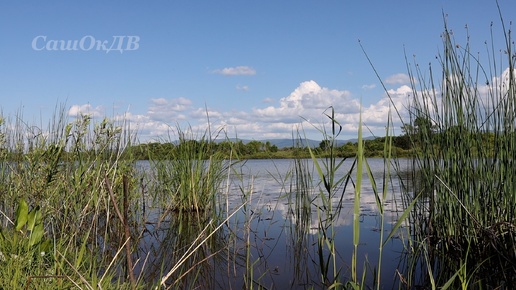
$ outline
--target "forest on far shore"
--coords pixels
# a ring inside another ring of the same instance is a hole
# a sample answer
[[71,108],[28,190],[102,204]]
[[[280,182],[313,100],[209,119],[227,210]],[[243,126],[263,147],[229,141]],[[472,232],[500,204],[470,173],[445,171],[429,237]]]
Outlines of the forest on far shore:
[[[161,142],[145,143],[128,147],[126,153],[138,160],[152,160],[167,159],[174,156],[174,152],[178,146],[183,146],[186,142],[192,148],[199,148],[208,146],[213,153],[222,153],[226,158],[255,159],[262,159],[309,158],[310,154],[308,146],[304,145],[302,140],[293,140],[293,146],[280,148],[269,141],[264,142],[255,140],[246,142],[239,140],[227,140],[218,142],[202,140],[184,140],[177,142]],[[393,155],[400,157],[406,157],[410,156],[411,149],[409,137],[407,135],[392,137],[393,144],[392,149]],[[365,141],[365,152],[367,157],[379,157],[383,156],[385,141],[385,137],[380,137]],[[339,146],[334,146],[335,153],[339,157],[351,157],[356,155],[357,149],[357,142],[348,142]],[[311,148],[317,156],[324,157],[331,147],[331,140],[322,140],[316,148]]]
[[[432,146],[435,153],[439,152],[447,135],[460,133],[461,138],[479,140],[484,148],[469,148],[474,156],[480,150],[486,150],[489,155],[494,153],[496,133],[492,132],[475,133],[459,126],[454,126],[444,130],[439,130],[430,120],[419,117],[411,124],[406,124],[401,127],[403,134],[398,136],[384,137],[379,137],[363,140],[365,157],[385,157],[385,148],[389,148],[392,157],[413,157],[424,147]],[[191,148],[199,148],[207,146],[214,153],[220,153],[227,158],[253,159],[310,158],[310,151],[304,140],[292,140],[292,146],[279,148],[268,140],[264,142],[255,140],[246,142],[239,140],[226,140],[217,142],[204,140],[181,140],[177,142],[158,142],[141,144],[129,147],[126,153],[139,160],[156,160],[172,158],[177,147],[187,145]],[[358,148],[357,142],[340,143],[336,140],[327,139],[320,141],[319,146],[310,146],[317,157],[324,157],[329,155],[332,148],[334,156],[345,158],[355,156]],[[431,140],[431,145],[427,140]]]

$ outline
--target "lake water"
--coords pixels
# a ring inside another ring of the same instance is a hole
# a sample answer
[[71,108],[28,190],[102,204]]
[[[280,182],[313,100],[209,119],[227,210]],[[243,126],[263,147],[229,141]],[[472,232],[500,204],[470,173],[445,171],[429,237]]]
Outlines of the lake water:
[[[267,289],[302,289],[312,287],[319,288],[323,286],[321,279],[321,259],[332,258],[329,265],[333,264],[333,256],[339,273],[339,280],[345,282],[350,278],[353,248],[353,222],[354,188],[351,182],[356,182],[356,169],[352,175],[352,179],[346,188],[342,186],[335,189],[336,194],[331,200],[333,212],[338,213],[331,223],[331,240],[335,245],[335,255],[331,256],[326,247],[321,250],[317,247],[321,224],[327,217],[326,211],[321,209],[322,203],[320,196],[322,185],[311,160],[301,161],[309,168],[312,184],[306,194],[312,205],[303,211],[294,205],[301,194],[296,190],[293,176],[294,160],[280,159],[276,160],[248,160],[237,165],[224,184],[220,194],[221,207],[226,207],[230,213],[247,201],[246,207],[239,210],[221,230],[219,238],[226,247],[218,252],[213,246],[204,253],[213,260],[206,271],[198,271],[197,277],[203,274],[210,289],[241,289],[246,286],[244,276],[256,286],[261,286]],[[173,262],[162,264],[171,256],[177,256],[177,241],[181,238],[174,235],[169,229],[174,227],[172,220],[159,220],[162,212],[150,210],[145,234],[141,238],[139,257],[147,260],[144,269],[146,279],[157,279],[173,266]],[[360,201],[360,240],[358,248],[358,276],[362,275],[364,262],[367,264],[366,280],[368,285],[373,285],[374,271],[378,267],[381,221],[374,191],[368,175],[364,173]],[[396,270],[399,266],[402,252],[404,229],[395,233],[385,244],[381,266],[381,288],[390,288],[398,284]],[[387,195],[384,201],[384,240],[388,236],[402,210],[401,192],[395,170],[391,166],[393,178],[388,180]],[[379,191],[383,191],[384,159],[367,159]],[[353,159],[346,160],[336,174],[337,179],[345,176],[353,164]],[[409,168],[407,160],[402,160],[396,170],[403,171]],[[149,167],[143,163],[138,166]]]

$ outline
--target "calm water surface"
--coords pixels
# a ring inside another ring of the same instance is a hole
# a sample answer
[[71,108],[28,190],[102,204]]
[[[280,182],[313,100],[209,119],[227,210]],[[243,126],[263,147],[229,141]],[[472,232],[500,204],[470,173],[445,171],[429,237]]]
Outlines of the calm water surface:
[[[320,181],[311,160],[304,160],[312,176],[312,185],[308,194],[313,201],[309,211],[310,217],[301,220],[296,216],[295,199],[297,195],[292,177],[294,160],[280,159],[277,160],[248,160],[237,165],[235,170],[225,182],[220,197],[221,203],[231,212],[242,204],[243,200],[248,200],[248,205],[233,217],[225,230],[226,238],[230,232],[236,236],[232,243],[231,252],[224,255],[249,256],[252,263],[252,275],[257,284],[270,289],[301,289],[321,286],[319,254],[317,250],[317,239],[319,235],[319,221],[325,218],[324,212],[317,209],[320,204]],[[359,276],[366,259],[369,264],[367,272],[368,284],[372,285],[373,274],[372,269],[377,268],[380,239],[381,221],[372,184],[367,174],[364,173],[360,204],[360,244],[358,248],[358,256]],[[346,281],[351,275],[351,259],[353,251],[353,217],[354,189],[351,181],[346,188],[340,187],[332,200],[333,209],[340,209],[338,217],[334,219],[333,226],[337,257],[337,266],[340,270],[341,281]],[[166,260],[168,239],[177,239],[167,231],[168,221],[164,220],[158,225],[152,222],[147,226],[148,234],[142,239],[140,256],[150,260],[145,269],[147,279],[156,279],[159,275],[161,264],[156,262]],[[210,288],[231,289],[243,289],[243,275],[249,275],[249,266],[244,259],[240,262],[213,264]],[[403,231],[399,231],[385,245],[382,261],[382,288],[389,289],[397,284],[396,270],[399,266],[401,253],[403,249],[402,239]],[[402,205],[398,180],[395,176],[395,169],[391,167],[393,178],[388,181],[385,209],[384,240],[387,236],[402,210]],[[383,159],[367,159],[380,193],[383,189],[384,163]],[[345,161],[335,176],[340,178],[348,172],[354,162],[350,159]],[[159,220],[160,212],[150,210],[148,220]],[[400,170],[408,170],[408,161],[401,160]],[[150,274],[154,259],[158,274]],[[352,175],[352,180],[356,182],[356,170]],[[143,163],[138,166],[149,167],[148,163]],[[165,271],[173,265],[164,265]],[[327,257],[328,253],[324,251],[322,256]]]

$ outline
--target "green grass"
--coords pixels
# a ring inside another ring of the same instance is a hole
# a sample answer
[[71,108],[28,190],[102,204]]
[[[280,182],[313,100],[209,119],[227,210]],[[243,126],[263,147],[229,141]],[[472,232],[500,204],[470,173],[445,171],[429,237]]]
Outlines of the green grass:
[[[497,269],[502,273],[496,278],[478,278],[488,285],[502,281],[514,283],[513,278],[504,275],[516,271],[514,246],[516,211],[515,165],[513,160],[516,155],[515,115],[516,89],[511,35],[509,31],[505,33],[507,42],[505,48],[508,58],[497,65],[493,64],[486,69],[471,52],[468,44],[461,46],[457,45],[447,27],[443,35],[443,53],[440,59],[444,81],[443,85],[432,90],[427,87],[418,88],[413,104],[412,113],[414,120],[429,120],[419,126],[413,141],[429,146],[421,146],[421,152],[416,156],[422,179],[419,187],[428,197],[427,219],[420,221],[421,233],[426,233],[432,248],[451,258],[441,263],[455,263],[452,261],[481,261],[481,264],[467,265],[472,268],[480,267],[480,272]],[[426,83],[419,72],[412,78],[420,84]],[[491,58],[499,59],[493,50]],[[493,136],[487,140],[479,136]],[[496,81],[496,74],[503,77]],[[462,268],[462,263],[454,266]],[[468,259],[471,255],[476,259]]]
[[[0,190],[2,197],[0,207],[3,216],[0,243],[0,251],[3,257],[0,278],[1,285],[15,289],[22,287],[63,289],[71,287],[114,289],[136,287],[136,281],[120,274],[130,261],[125,254],[116,254],[124,243],[130,245],[130,239],[126,242],[122,234],[133,209],[128,204],[136,204],[133,200],[137,194],[134,189],[134,175],[132,163],[119,160],[121,153],[131,137],[124,124],[114,124],[105,120],[91,127],[89,116],[82,116],[73,122],[67,122],[63,108],[56,108],[56,115],[48,126],[48,131],[23,123],[21,114],[16,115],[14,120],[2,119],[0,129],[2,153],[1,157]],[[117,204],[126,217],[115,218],[111,215]],[[118,276],[117,283],[111,282]],[[113,267],[105,267],[111,263]]]
[[226,177],[230,165],[219,152],[217,152],[212,148],[213,144],[206,132],[201,136],[196,136],[189,130],[185,131],[178,128],[179,135],[178,142],[170,151],[167,160],[162,160],[154,161],[153,165],[156,169],[156,188],[153,190],[159,199],[164,200],[166,207],[173,211],[181,212],[194,212],[198,213],[212,210],[216,210],[216,197],[222,182]]

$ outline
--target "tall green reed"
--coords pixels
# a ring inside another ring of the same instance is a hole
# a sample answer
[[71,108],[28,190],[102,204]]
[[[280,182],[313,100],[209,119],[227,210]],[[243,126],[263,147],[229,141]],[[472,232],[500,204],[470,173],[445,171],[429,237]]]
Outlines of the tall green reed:
[[[330,113],[324,113],[329,118],[331,125],[331,130],[329,134],[325,128],[316,128],[323,134],[323,140],[327,140],[328,146],[326,146],[327,151],[324,158],[319,159],[313,149],[308,146],[309,152],[319,178],[321,182],[316,203],[318,218],[318,235],[317,246],[318,264],[320,268],[321,283],[327,287],[334,288],[342,287],[343,283],[341,279],[341,268],[335,242],[335,230],[334,221],[339,217],[344,196],[348,183],[351,179],[351,173],[354,168],[354,163],[349,171],[343,176],[338,176],[337,172],[346,159],[337,160],[336,147],[337,137],[341,134],[342,127],[335,118],[334,108],[330,107]],[[339,201],[334,206],[334,200]]]
[[[331,113],[326,114],[331,124],[331,133],[327,133],[324,128],[319,131],[323,133],[324,140],[328,140],[327,152],[323,152],[324,157],[319,159],[313,149],[309,149],[317,175],[321,181],[317,198],[312,199],[312,204],[316,205],[318,216],[318,228],[317,251],[322,283],[327,287],[334,288],[342,288],[363,289],[373,286],[378,289],[381,287],[382,259],[384,246],[407,222],[407,218],[412,209],[414,202],[409,205],[400,214],[388,233],[385,227],[386,207],[388,197],[396,194],[396,189],[390,186],[391,170],[397,164],[392,158],[392,121],[389,114],[384,141],[383,165],[383,174],[379,184],[377,181],[378,177],[374,176],[365,156],[365,148],[367,144],[363,137],[361,115],[359,124],[357,153],[350,167],[344,174],[338,173],[346,158],[337,158],[336,151],[336,142],[341,130],[340,125],[336,119],[334,110],[330,107]],[[380,220],[380,230],[378,260],[376,266],[365,262],[360,273],[358,262],[360,255],[359,250],[361,230],[361,193],[365,174],[368,178],[375,198]],[[353,234],[352,241],[353,249],[350,266],[351,270],[350,277],[344,279],[345,274],[341,266],[335,238],[337,230],[333,224],[341,214],[344,196],[351,191],[353,195]],[[366,285],[367,269],[373,268],[373,285]],[[313,187],[312,183],[298,177],[298,186],[306,184]],[[307,169],[305,165],[299,172],[307,176]],[[301,208],[305,205],[301,203]]]
[[[221,189],[221,185],[226,176],[230,164],[225,160],[224,155],[216,150],[210,136],[206,132],[202,135],[198,136],[189,129],[185,131],[177,127],[178,137],[179,140],[168,153],[168,158],[164,160],[155,160],[153,161],[157,174],[156,179],[157,183],[156,194],[166,202],[165,206],[169,207],[171,210],[181,212],[208,212],[211,210],[216,210],[217,203],[216,202]],[[167,141],[173,143],[172,139]]]
[[167,288],[207,286],[213,284],[213,270],[216,265],[222,269],[223,265],[217,264],[221,259],[226,261],[227,266],[230,262],[220,257],[225,253],[230,253],[229,242],[230,237],[223,226],[229,226],[229,220],[233,215],[229,210],[228,192],[224,192],[224,180],[229,184],[230,174],[234,160],[227,160],[224,152],[216,150],[216,145],[209,129],[200,135],[193,133],[191,127],[185,130],[176,127],[178,142],[171,139],[163,141],[171,144],[170,151],[156,159],[151,155],[151,163],[155,175],[152,190],[156,206],[163,210],[161,219],[167,222],[165,230],[167,236],[162,242],[171,253],[170,257],[164,260],[164,274],[158,283]]
[[[504,20],[500,15],[505,43],[498,54],[492,37],[490,46],[486,45],[487,57],[486,61],[472,52],[468,33],[466,43],[462,45],[455,41],[453,34],[445,22],[442,38],[443,43],[442,52],[437,58],[440,68],[438,75],[431,65],[427,74],[418,66],[414,69],[407,63],[412,89],[412,98],[408,107],[409,118],[403,121],[414,150],[412,183],[405,188],[408,195],[407,204],[414,201],[414,197],[421,194],[422,200],[416,203],[411,218],[413,239],[412,249],[414,257],[422,257],[429,273],[428,281],[433,285],[455,285],[451,278],[462,277],[466,268],[475,270],[469,273],[476,283],[485,287],[515,284],[513,277],[505,273],[515,272],[514,263],[516,256],[514,250],[516,198],[514,157],[516,153],[515,123],[516,117],[515,55],[510,30],[506,30]],[[418,262],[412,261],[412,270]]]
[[[516,155],[515,120],[516,88],[514,67],[515,61],[510,30],[505,33],[506,45],[504,49],[507,56],[504,62],[500,55],[500,64],[495,64],[496,54],[494,50],[490,51],[493,62],[486,68],[471,52],[469,43],[463,46],[456,44],[451,33],[446,26],[443,35],[443,54],[439,59],[442,70],[442,85],[431,90],[424,87],[417,89],[413,82],[414,99],[413,110],[414,117],[427,121],[419,125],[415,140],[421,144],[426,144],[417,155],[423,177],[422,190],[429,195],[428,219],[425,230],[435,245],[440,245],[445,252],[451,253],[464,261],[467,254],[492,261],[487,265],[505,270],[507,266],[515,270],[510,261],[516,261],[514,250],[516,198],[515,168],[514,159]],[[411,76],[421,84],[425,81],[419,72]]]
[[[55,115],[46,127],[26,124],[20,111],[13,119],[7,118],[1,129],[3,138],[0,183],[2,202],[0,208],[4,219],[19,222],[24,215],[22,211],[13,212],[24,203],[29,213],[38,213],[42,231],[29,227],[29,247],[22,250],[16,247],[17,227],[7,224],[3,227],[0,251],[6,258],[7,267],[1,267],[0,276],[3,285],[34,287],[66,288],[70,286],[114,288],[136,287],[136,279],[129,279],[131,268],[129,264],[130,251],[124,255],[118,252],[124,245],[131,244],[131,238],[122,234],[130,223],[128,213],[138,204],[131,201],[137,195],[133,186],[137,179],[134,175],[131,159],[121,160],[121,153],[133,137],[124,123],[118,124],[106,119],[93,125],[89,116],[79,116],[73,123],[67,120],[65,107],[56,107]],[[41,241],[52,244],[44,251],[39,251],[33,238],[36,233],[42,234]],[[113,218],[111,214],[119,204],[125,217]],[[15,259],[29,263],[26,268],[26,263],[17,263]],[[45,261],[36,267],[33,263]],[[7,279],[13,272],[17,274]]]
[[[288,228],[290,231],[291,243],[293,251],[293,265],[295,278],[293,282],[306,284],[313,277],[312,270],[310,266],[311,260],[306,253],[310,246],[313,242],[311,232],[312,213],[313,213],[312,205],[314,197],[318,192],[314,189],[314,183],[312,174],[313,170],[313,162],[309,159],[305,159],[295,158],[292,171],[290,187],[287,196],[289,207],[289,213],[292,219],[292,223]],[[301,138],[296,139],[301,141]],[[297,146],[301,146],[299,143]]]

